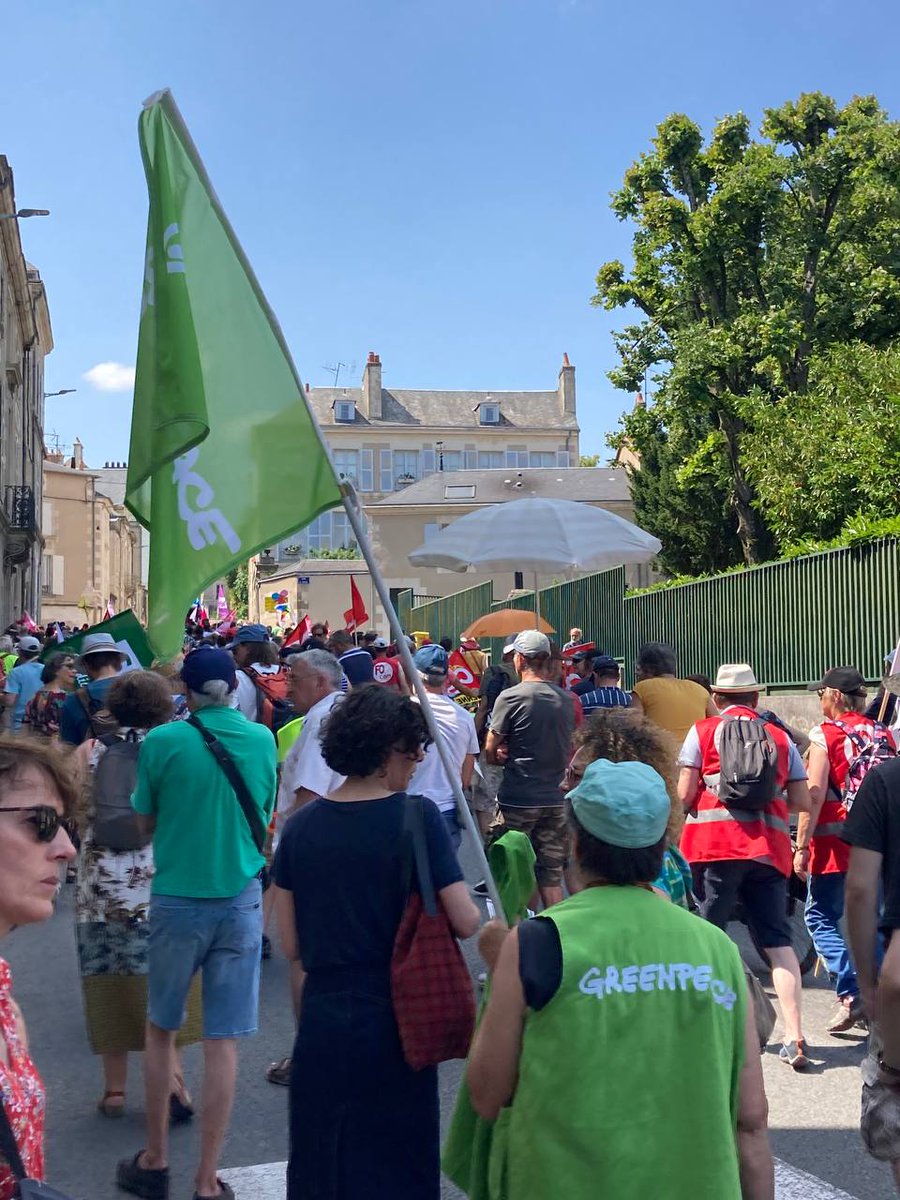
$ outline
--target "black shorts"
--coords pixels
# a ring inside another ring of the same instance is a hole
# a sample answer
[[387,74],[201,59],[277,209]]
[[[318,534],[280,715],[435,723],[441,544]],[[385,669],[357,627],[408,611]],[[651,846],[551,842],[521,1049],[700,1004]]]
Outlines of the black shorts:
[[742,902],[752,931],[763,948],[772,949],[791,946],[792,942],[788,910],[788,879],[772,866],[754,861],[727,860],[694,864],[695,888],[700,899],[700,915],[723,930],[732,919],[737,900]]

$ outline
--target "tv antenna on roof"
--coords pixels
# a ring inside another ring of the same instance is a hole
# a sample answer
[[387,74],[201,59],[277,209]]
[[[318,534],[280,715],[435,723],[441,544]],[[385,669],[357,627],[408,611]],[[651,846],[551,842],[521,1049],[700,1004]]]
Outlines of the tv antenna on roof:
[[334,365],[325,365],[323,369],[333,374],[333,387],[337,389],[340,373],[342,369],[347,369],[352,372],[356,370],[356,361],[351,363],[339,362]]

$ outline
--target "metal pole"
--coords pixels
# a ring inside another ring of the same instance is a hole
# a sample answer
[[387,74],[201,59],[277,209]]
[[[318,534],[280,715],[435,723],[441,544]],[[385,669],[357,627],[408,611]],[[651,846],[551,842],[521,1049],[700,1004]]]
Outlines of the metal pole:
[[538,574],[536,570],[534,573],[534,586],[535,608],[535,626],[539,631],[540,627],[540,618],[541,614],[540,609],[540,598],[538,584]]
[[392,635],[397,644],[402,662],[420,705],[431,735],[442,761],[447,777],[451,784],[461,823],[470,835],[479,869],[483,874],[498,918],[503,919],[504,910],[497,886],[489,867],[480,832],[463,793],[458,769],[453,763],[447,743],[436,721],[420,675],[414,664],[409,647],[390,598],[390,594],[368,539],[351,484],[343,480],[341,484],[342,501],[364,557],[368,564],[372,580],[389,620]]

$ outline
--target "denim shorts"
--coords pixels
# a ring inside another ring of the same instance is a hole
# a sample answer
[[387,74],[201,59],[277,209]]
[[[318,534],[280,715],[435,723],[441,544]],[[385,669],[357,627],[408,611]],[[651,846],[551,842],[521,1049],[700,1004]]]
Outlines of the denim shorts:
[[261,886],[255,877],[237,897],[208,899],[154,895],[150,905],[148,961],[148,1020],[161,1029],[177,1031],[184,1022],[187,998],[193,976],[198,971],[202,971],[203,1037],[209,1039],[242,1037],[257,1032],[262,926]]

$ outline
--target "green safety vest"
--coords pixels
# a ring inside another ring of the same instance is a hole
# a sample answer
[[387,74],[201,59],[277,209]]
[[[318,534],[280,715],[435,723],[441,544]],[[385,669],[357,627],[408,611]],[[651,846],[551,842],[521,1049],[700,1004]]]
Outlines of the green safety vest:
[[745,1045],[746,987],[739,952],[724,932],[643,888],[606,886],[587,889],[547,911],[559,930],[563,956],[563,978],[557,994],[540,1012],[526,1012],[516,1094],[495,1125],[490,1167],[492,1200],[595,1200],[599,1196],[625,1200],[741,1200],[736,1134],[738,1092]]
[[282,726],[276,733],[277,752],[279,766],[283,763],[288,753],[301,734],[305,716],[300,716]]

